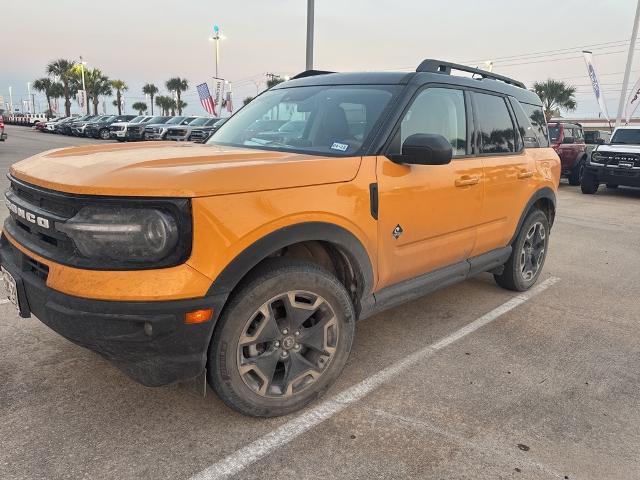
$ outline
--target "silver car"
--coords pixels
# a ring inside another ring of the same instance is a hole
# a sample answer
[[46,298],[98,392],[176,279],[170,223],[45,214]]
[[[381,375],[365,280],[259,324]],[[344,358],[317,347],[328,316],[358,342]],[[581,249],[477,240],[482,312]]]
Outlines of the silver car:
[[144,140],[164,140],[169,128],[177,126],[186,126],[197,117],[178,116],[172,118],[165,123],[159,124],[151,124],[146,126],[144,132]]
[[117,122],[110,125],[109,130],[109,134],[111,139],[115,139],[121,142],[125,142],[127,135],[127,130],[130,125],[134,125],[143,122],[152,118],[151,116],[145,116],[141,115],[143,116],[138,116],[127,122]]
[[182,125],[172,126],[167,130],[166,139],[169,140],[181,141],[190,140],[192,131],[197,128],[211,126],[220,119],[217,118],[203,117],[198,117],[187,125]]

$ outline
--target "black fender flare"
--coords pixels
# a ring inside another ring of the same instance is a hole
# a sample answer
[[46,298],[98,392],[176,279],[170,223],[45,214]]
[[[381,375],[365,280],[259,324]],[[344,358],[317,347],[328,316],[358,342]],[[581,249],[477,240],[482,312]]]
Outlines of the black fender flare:
[[[556,196],[554,191],[549,187],[543,187],[535,192],[529,200],[524,208],[514,233],[508,244],[509,245],[513,244],[523,224],[526,217],[531,210],[534,204],[541,199],[545,199],[549,200],[552,204],[554,212],[556,208]],[[552,219],[550,219],[550,228],[551,226]]]
[[361,298],[371,293],[373,286],[373,270],[371,260],[366,250],[358,238],[346,229],[335,224],[323,222],[306,222],[287,226],[271,232],[248,247],[233,259],[222,271],[214,281],[207,293],[208,296],[229,294],[249,271],[270,255],[285,247],[304,241],[323,241],[339,248],[341,252],[347,256],[354,269],[360,288],[358,293]]

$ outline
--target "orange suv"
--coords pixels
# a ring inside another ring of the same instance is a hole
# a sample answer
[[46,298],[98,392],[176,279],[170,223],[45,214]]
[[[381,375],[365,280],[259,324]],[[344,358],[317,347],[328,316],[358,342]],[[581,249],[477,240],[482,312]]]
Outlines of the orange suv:
[[[5,221],[0,248],[2,272],[9,296],[23,317],[33,315],[71,341],[100,353],[142,384],[156,386],[195,377],[205,372],[211,386],[229,406],[252,416],[274,416],[292,412],[320,396],[340,374],[351,349],[355,321],[484,271],[493,273],[498,284],[512,290],[523,291],[534,285],[543,267],[555,213],[560,161],[549,142],[540,99],[516,80],[442,61],[426,60],[413,73],[336,73],[308,71],[263,93],[228,120],[205,145],[152,142],[130,145],[92,145],[48,151],[12,165],[9,177],[11,185],[5,196],[10,215]],[[451,70],[466,70],[477,78],[453,75]]]

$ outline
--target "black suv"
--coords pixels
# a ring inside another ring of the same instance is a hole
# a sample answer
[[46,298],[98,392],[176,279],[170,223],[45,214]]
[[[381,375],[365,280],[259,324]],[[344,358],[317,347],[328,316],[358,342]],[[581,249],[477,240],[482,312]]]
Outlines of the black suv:
[[84,132],[86,137],[100,138],[107,141],[110,137],[109,127],[116,122],[127,122],[137,117],[134,115],[112,115],[110,116],[97,118],[97,121],[87,124]]
[[165,124],[174,117],[168,116],[154,116],[142,122],[136,124],[132,124],[128,126],[126,136],[126,140],[128,141],[145,140],[145,128],[150,125],[161,124]]

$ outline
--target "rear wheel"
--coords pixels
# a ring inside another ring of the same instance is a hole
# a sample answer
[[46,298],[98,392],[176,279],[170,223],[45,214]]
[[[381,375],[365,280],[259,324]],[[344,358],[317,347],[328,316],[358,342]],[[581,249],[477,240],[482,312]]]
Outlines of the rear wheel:
[[100,129],[99,135],[102,140],[107,140],[110,138],[110,134],[108,129],[102,129],[101,131]]
[[512,252],[501,274],[494,274],[496,283],[506,289],[517,291],[524,291],[530,288],[537,280],[542,270],[547,253],[548,247],[549,222],[545,214],[541,211],[536,209],[529,213],[524,222],[517,237],[512,246]]
[[584,173],[585,167],[585,163],[583,158],[578,163],[574,168],[570,175],[568,177],[568,181],[570,185],[575,186],[580,185]]
[[300,409],[323,394],[341,372],[350,352],[354,331],[355,314],[352,303],[344,286],[330,273],[314,264],[292,259],[279,258],[265,263],[233,295],[223,313],[215,330],[209,352],[208,382],[228,406],[247,415],[265,417],[284,415]]
[[595,194],[599,187],[599,182],[597,178],[592,172],[586,171],[583,175],[581,182],[581,190],[583,194]]

